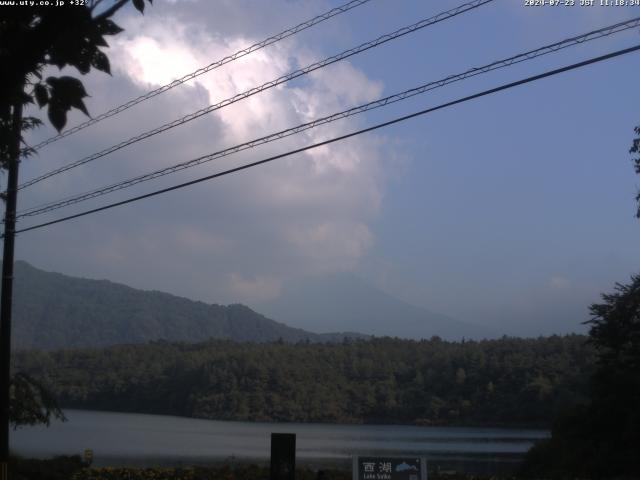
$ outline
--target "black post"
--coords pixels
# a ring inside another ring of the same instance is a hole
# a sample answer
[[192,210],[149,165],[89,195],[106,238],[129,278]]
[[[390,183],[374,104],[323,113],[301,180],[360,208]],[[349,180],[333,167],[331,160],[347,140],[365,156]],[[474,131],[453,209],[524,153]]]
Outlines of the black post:
[[270,480],[295,480],[295,466],[296,434],[280,433],[271,433],[271,450],[270,473]]
[[14,138],[7,167],[8,171],[7,195],[6,200],[4,226],[4,236],[0,309],[0,450],[0,480],[8,480],[9,441],[10,385],[11,335],[11,321],[14,259],[15,222],[17,199],[18,173],[22,119],[22,104],[18,102],[13,107],[12,127]]

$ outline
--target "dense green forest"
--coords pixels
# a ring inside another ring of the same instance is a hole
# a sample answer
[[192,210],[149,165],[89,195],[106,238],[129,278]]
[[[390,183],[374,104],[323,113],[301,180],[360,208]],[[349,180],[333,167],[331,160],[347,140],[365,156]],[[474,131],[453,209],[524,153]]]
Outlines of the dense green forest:
[[432,425],[526,425],[547,426],[556,412],[584,400],[595,354],[583,335],[532,339],[504,338],[498,340],[446,342],[435,337],[430,340],[416,341],[382,338],[348,341],[338,344],[239,343],[218,340],[199,344],[156,342],[144,345],[115,346],[99,349],[70,349],[51,352],[26,350],[15,355],[15,367],[32,375],[50,387],[63,407],[178,415],[214,419],[267,421],[401,423]]

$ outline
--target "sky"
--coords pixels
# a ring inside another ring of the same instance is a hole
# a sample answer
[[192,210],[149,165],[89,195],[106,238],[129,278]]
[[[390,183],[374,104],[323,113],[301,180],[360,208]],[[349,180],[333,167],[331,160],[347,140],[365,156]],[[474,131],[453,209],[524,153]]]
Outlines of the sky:
[[[19,235],[15,256],[45,270],[121,282],[137,288],[159,290],[210,303],[257,305],[279,297],[287,285],[345,271],[404,301],[465,321],[490,326],[507,335],[536,335],[585,331],[589,305],[640,270],[640,223],[634,216],[637,181],[628,152],[639,120],[637,77],[640,53],[636,53],[455,106],[372,132],[161,196]],[[499,0],[406,36],[262,93],[20,191],[19,210],[155,170],[535,48],[640,15],[640,7],[567,6],[526,6],[523,0]],[[95,115],[336,6],[338,1],[167,0],[154,2],[142,16],[130,6],[114,18],[126,31],[109,39],[112,76],[99,72],[84,77],[89,113]],[[21,164],[21,182],[300,68],[463,3],[446,0],[440,2],[374,0],[223,67],[44,148]],[[429,92],[386,108],[344,120],[18,224],[23,227],[196,178],[330,138],[554,68],[640,43],[638,28]],[[32,145],[56,133],[48,124],[29,137]],[[81,112],[70,115],[69,127],[85,121]]]

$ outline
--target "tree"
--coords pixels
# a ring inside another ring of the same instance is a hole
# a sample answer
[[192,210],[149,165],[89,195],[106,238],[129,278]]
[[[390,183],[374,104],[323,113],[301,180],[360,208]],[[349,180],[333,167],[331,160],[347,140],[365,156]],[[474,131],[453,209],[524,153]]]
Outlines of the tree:
[[[68,110],[75,108],[89,115],[83,100],[88,95],[81,81],[71,76],[50,76],[43,80],[42,73],[47,66],[54,66],[59,68],[74,67],[84,76],[93,68],[110,74],[110,65],[108,57],[100,48],[109,46],[104,37],[124,31],[110,18],[130,0],[119,0],[103,11],[96,12],[104,0],[87,1],[87,6],[54,7],[48,6],[20,6],[3,8],[3,17],[0,21],[0,61],[3,67],[0,83],[0,158],[2,168],[7,168],[13,138],[12,119],[16,106],[35,103],[48,109],[48,117],[52,125],[60,132],[66,124]],[[22,131],[42,124],[39,119],[32,117],[24,117],[21,123]],[[135,7],[142,13],[145,5],[143,0],[132,0]]]
[[66,418],[59,407],[53,394],[39,382],[32,378],[31,376],[24,373],[17,373],[12,377],[10,392],[10,422],[14,428],[24,425],[44,424],[48,426],[53,417],[66,422]]
[[[632,276],[629,284],[616,284],[613,294],[602,294],[602,302],[590,306],[591,319],[584,323],[590,324],[589,341],[595,348],[597,356],[595,370],[591,380],[590,399],[586,405],[577,405],[556,418],[550,439],[537,445],[529,452],[525,461],[525,473],[535,476],[574,477],[627,477],[637,478],[640,473],[640,372],[640,275]],[[640,154],[640,137],[633,140],[630,154]],[[633,160],[636,173],[640,175],[640,157]],[[639,204],[636,216],[640,219],[640,192],[635,199]],[[640,126],[633,130],[640,135]]]
[[598,438],[594,440],[598,447],[598,459],[607,463],[600,466],[620,474],[640,474],[640,460],[637,453],[640,449],[640,275],[633,276],[629,285],[616,284],[615,293],[603,295],[603,303],[591,305],[592,319],[587,323],[591,324],[590,339],[597,351],[597,366],[592,385],[592,401],[590,412],[594,419]]
[[[42,108],[47,107],[49,121],[60,132],[67,123],[67,113],[74,107],[89,116],[83,99],[88,95],[81,81],[73,76],[49,76],[43,80],[43,72],[49,67],[73,67],[83,76],[93,68],[110,74],[109,59],[100,47],[108,47],[105,37],[123,31],[110,17],[127,4],[130,0],[116,0],[99,12],[104,0],[88,0],[81,5],[54,6],[37,4],[32,6],[22,5],[4,6],[0,23],[0,64],[2,68],[0,76],[0,168],[7,170],[7,191],[1,196],[5,201],[4,238],[2,276],[2,297],[0,303],[0,474],[3,478],[7,471],[9,418],[11,414],[18,415],[17,411],[11,411],[10,394],[23,395],[22,401],[35,408],[21,411],[27,416],[17,416],[25,422],[48,421],[53,410],[46,406],[49,400],[44,389],[20,376],[14,376],[13,388],[10,387],[11,327],[11,306],[13,282],[13,261],[19,160],[35,152],[24,141],[23,132],[41,125],[42,121],[35,117],[22,115],[24,105],[36,103]],[[131,0],[135,8],[142,13],[145,7],[144,0]]]
[[[639,156],[633,159],[636,174],[640,174],[640,126],[636,126],[634,130],[638,137],[633,140],[632,146],[630,149],[630,154],[638,154]],[[636,213],[636,217],[640,219],[640,190],[636,196],[636,200],[638,204],[638,208]]]

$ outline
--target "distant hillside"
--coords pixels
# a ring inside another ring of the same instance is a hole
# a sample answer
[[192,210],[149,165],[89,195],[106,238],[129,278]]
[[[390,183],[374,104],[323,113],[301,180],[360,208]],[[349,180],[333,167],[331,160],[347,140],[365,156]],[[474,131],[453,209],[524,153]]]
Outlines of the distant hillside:
[[13,321],[14,345],[18,348],[36,348],[51,349],[75,346],[103,346],[127,343],[145,343],[152,340],[199,342],[214,338],[261,342],[281,339],[292,342],[304,340],[317,341],[335,341],[344,339],[344,334],[319,334],[307,332],[272,320],[241,304],[226,306],[206,304],[156,291],[143,291],[105,280],[91,280],[42,271],[22,261],[16,261],[15,266]]
[[373,335],[416,339],[429,338],[435,335],[450,340],[496,338],[497,334],[488,328],[463,322],[448,316],[430,311],[424,308],[409,304],[380,290],[354,275],[346,273],[340,273],[317,277],[310,277],[285,286],[282,295],[276,300],[256,305],[257,309],[272,317],[296,327],[316,331],[361,331]]

